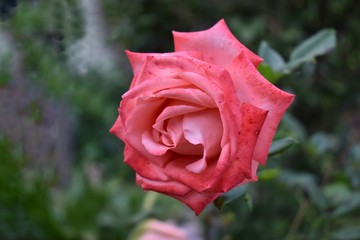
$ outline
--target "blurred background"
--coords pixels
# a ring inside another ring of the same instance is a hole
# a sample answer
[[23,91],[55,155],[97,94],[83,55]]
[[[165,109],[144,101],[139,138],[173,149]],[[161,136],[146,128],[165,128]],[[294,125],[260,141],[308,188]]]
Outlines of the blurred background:
[[[360,2],[353,0],[291,0],[287,1],[217,0],[199,1],[191,0],[0,0],[0,239],[136,239],[147,231],[155,231],[146,220],[155,219],[172,226],[169,239],[360,239],[360,46]],[[225,19],[235,36],[257,54],[261,42],[265,40],[287,60],[292,50],[305,39],[324,28],[335,28],[337,35],[337,47],[333,51],[310,62],[277,80],[276,85],[297,95],[295,102],[281,124],[276,138],[291,137],[299,142],[283,153],[270,157],[267,166],[260,169],[260,182],[249,184],[246,192],[240,198],[225,205],[219,210],[211,205],[198,217],[180,203],[165,196],[144,192],[135,185],[134,174],[122,161],[123,144],[108,132],[117,117],[117,107],[132,78],[132,72],[124,53],[125,49],[140,52],[173,52],[172,31],[195,31],[209,28],[222,18]]]

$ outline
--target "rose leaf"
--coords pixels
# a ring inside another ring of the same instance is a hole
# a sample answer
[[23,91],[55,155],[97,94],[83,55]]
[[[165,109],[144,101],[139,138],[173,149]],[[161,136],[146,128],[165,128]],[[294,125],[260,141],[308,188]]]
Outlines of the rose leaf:
[[248,188],[248,185],[246,184],[242,184],[244,185],[239,185],[239,186],[234,188],[228,192],[225,193],[220,196],[214,201],[214,205],[220,210],[226,205],[231,202],[239,198],[245,194]]
[[274,84],[275,83],[282,77],[285,75],[283,73],[274,71],[269,65],[265,63],[261,63],[257,68],[261,75],[269,81]]
[[275,140],[271,145],[269,152],[269,156],[272,156],[280,153],[284,151],[294,145],[298,143],[298,141],[292,138],[282,138],[284,139]]
[[285,65],[286,67],[286,65],[284,60],[280,54],[277,51],[270,47],[270,46],[267,41],[262,41],[259,48],[259,56],[263,58],[265,63],[270,66],[273,71],[281,73],[282,72],[286,73]]
[[287,65],[288,69],[292,70],[296,68],[302,64],[306,62],[314,61],[316,57],[327,53],[333,49],[336,45],[336,34],[334,29],[323,29],[300,44],[291,52],[290,56],[290,60]]
[[258,177],[260,181],[269,181],[274,179],[278,177],[281,173],[281,169],[277,168],[271,168],[269,169],[265,169],[258,173]]
[[340,229],[332,233],[331,238],[331,239],[336,240],[353,240],[360,239],[360,230],[359,226],[347,226],[347,227]]

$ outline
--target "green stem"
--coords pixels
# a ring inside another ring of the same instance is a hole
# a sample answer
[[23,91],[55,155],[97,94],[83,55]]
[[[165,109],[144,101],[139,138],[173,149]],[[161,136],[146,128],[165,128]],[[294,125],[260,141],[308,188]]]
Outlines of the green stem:
[[142,208],[144,212],[151,212],[152,209],[155,203],[158,196],[158,193],[153,191],[150,191],[146,193],[144,200],[142,204]]
[[287,235],[286,240],[294,240],[297,233],[301,223],[304,217],[309,205],[309,203],[306,199],[302,198],[300,202],[300,206],[294,218],[289,231]]

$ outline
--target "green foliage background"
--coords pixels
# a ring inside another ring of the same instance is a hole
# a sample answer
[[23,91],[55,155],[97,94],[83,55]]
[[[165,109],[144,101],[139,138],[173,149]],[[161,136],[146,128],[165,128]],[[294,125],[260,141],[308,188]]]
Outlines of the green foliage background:
[[[293,49],[306,39],[324,28],[336,29],[337,45],[333,51],[295,68],[288,74],[272,69],[277,75],[271,75],[276,85],[297,95],[295,102],[281,124],[276,139],[289,138],[295,139],[297,143],[282,153],[269,157],[267,166],[260,169],[260,181],[248,185],[235,200],[226,202],[219,210],[211,205],[197,220],[201,226],[200,233],[206,239],[360,239],[360,49],[357,44],[360,37],[359,1],[352,0],[292,0],[288,1],[214,0],[204,1],[186,0],[182,1],[162,0],[100,0],[97,9],[102,10],[104,48],[110,48],[115,57],[111,68],[105,70],[93,66],[85,71],[78,71],[76,63],[69,64],[69,49],[86,35],[85,20],[79,0],[45,0],[19,1],[12,7],[11,1],[1,0],[1,30],[9,36],[16,53],[0,54],[0,118],[4,118],[5,108],[17,108],[17,98],[5,100],[1,95],[16,85],[16,79],[24,79],[27,85],[17,97],[25,101],[19,116],[31,123],[26,132],[35,134],[40,126],[46,128],[48,108],[57,109],[58,104],[66,106],[64,122],[69,122],[69,134],[64,136],[64,141],[69,141],[71,153],[66,165],[51,154],[39,151],[36,155],[28,155],[31,149],[43,149],[39,146],[26,146],[27,142],[13,137],[17,127],[12,131],[0,130],[0,239],[126,239],[131,231],[142,221],[149,218],[170,219],[183,226],[194,217],[181,203],[167,197],[145,193],[135,186],[134,174],[122,161],[122,144],[107,132],[117,117],[117,106],[132,77],[129,64],[124,56],[124,49],[141,52],[165,52],[173,50],[171,30],[188,31],[207,29],[221,18],[225,19],[235,36],[257,54],[264,42],[279,53],[287,62]],[[39,91],[41,97],[25,99],[26,94],[37,95]],[[21,67],[17,68],[15,59],[18,54]],[[49,161],[42,162],[34,156],[45,158]]]

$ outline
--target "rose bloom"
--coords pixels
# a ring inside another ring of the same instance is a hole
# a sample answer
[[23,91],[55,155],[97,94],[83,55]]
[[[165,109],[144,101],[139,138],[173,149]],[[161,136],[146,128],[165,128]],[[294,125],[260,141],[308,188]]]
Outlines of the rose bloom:
[[138,226],[138,232],[135,233],[136,237],[133,237],[139,240],[185,240],[190,239],[185,229],[169,223],[153,219],[151,219],[142,224],[143,225]]
[[257,180],[256,172],[259,164],[265,164],[272,140],[282,116],[293,100],[294,96],[279,89],[266,80],[256,69],[262,59],[242,45],[231,33],[223,19],[209,30],[194,32],[173,32],[175,52],[167,53],[144,53],[126,52],[133,68],[134,76],[129,91],[124,94],[118,110],[119,115],[110,132],[125,142],[124,162],[136,171],[136,182],[145,190],[152,190],[166,194],[179,200],[194,210],[197,215],[210,203],[223,193],[241,184]]

